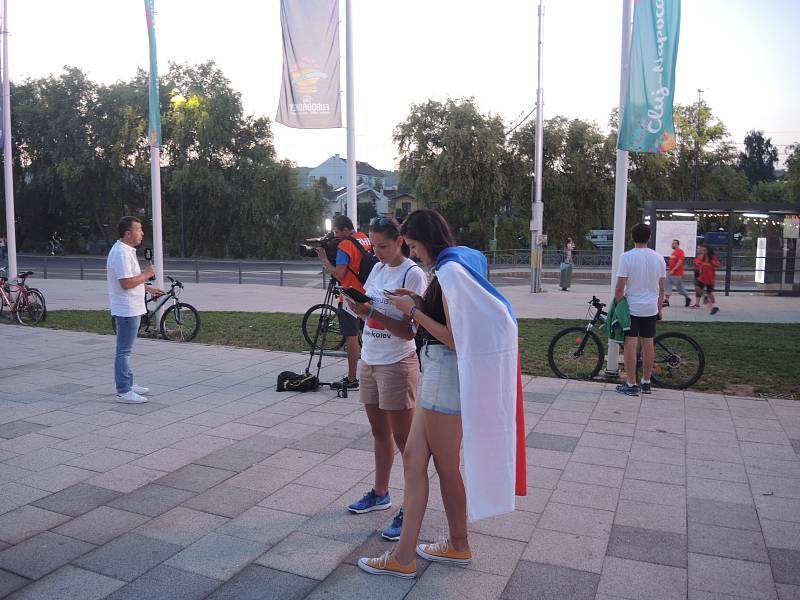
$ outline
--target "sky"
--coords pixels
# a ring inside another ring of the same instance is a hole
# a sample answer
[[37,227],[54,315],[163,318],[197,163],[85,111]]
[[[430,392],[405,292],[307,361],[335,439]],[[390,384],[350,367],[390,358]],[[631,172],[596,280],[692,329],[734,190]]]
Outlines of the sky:
[[[353,9],[356,158],[382,169],[396,168],[397,150],[391,139],[394,127],[408,116],[412,105],[434,99],[474,97],[481,111],[499,115],[510,125],[529,112],[536,103],[537,0],[401,0],[352,0]],[[800,0],[684,0],[676,72],[676,103],[695,103],[699,94],[725,124],[739,148],[748,130],[760,129],[779,147],[781,162],[785,157],[785,145],[800,141],[800,35]],[[82,68],[95,82],[108,83],[131,78],[137,67],[148,68],[148,52],[143,0],[9,0],[9,71],[14,81],[57,73],[66,65]],[[213,59],[241,93],[246,113],[274,119],[280,90],[282,55],[278,0],[155,0],[160,72],[166,72],[169,61],[198,63]],[[550,0],[545,2],[543,49],[544,119],[559,115],[596,121],[606,131],[609,113],[619,102],[620,39],[622,0]],[[346,156],[346,130],[296,130],[274,123],[273,132],[278,156],[312,168],[335,153]],[[344,86],[344,5],[341,1],[342,90]]]

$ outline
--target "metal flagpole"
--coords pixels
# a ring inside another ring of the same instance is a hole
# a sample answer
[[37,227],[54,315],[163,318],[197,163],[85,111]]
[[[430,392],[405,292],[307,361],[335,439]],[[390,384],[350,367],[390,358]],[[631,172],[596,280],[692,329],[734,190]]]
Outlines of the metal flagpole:
[[357,205],[356,164],[355,140],[353,81],[353,53],[352,30],[352,5],[351,0],[345,0],[346,10],[346,75],[347,129],[347,179],[348,199],[347,214],[351,219],[356,229],[358,228]]
[[4,182],[6,217],[6,249],[8,256],[8,269],[7,273],[9,280],[15,279],[18,273],[16,247],[13,175],[13,159],[11,141],[10,84],[8,61],[8,51],[7,0],[3,0],[2,23],[3,44],[2,45],[2,128],[4,163]]
[[542,174],[543,152],[543,121],[542,100],[543,96],[542,81],[542,37],[544,9],[542,0],[539,0],[538,13],[537,88],[535,134],[535,158],[534,199],[532,205],[531,238],[531,293],[538,293],[542,291],[541,286],[543,232]]
[[[624,251],[626,226],[627,190],[628,164],[628,151],[617,149],[616,154],[616,169],[613,243],[610,297],[613,301],[620,258]],[[623,0],[623,7],[621,45],[621,62],[618,136],[622,124],[628,88],[630,51],[631,45],[633,6],[633,0]],[[609,342],[606,375],[614,376],[619,374],[619,344]]]
[[155,35],[155,17],[154,0],[144,0],[149,20],[150,67],[149,88],[150,118],[149,128],[151,175],[152,225],[154,265],[156,272],[156,287],[164,289],[164,271],[162,225],[161,189],[160,170],[160,121],[159,84],[157,68],[157,55]]

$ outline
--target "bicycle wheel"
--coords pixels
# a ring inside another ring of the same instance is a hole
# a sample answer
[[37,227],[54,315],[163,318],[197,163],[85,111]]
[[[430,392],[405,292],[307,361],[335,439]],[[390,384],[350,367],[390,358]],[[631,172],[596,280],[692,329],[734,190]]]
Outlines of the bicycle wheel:
[[651,380],[657,386],[672,389],[685,389],[696,383],[703,374],[705,363],[704,352],[698,343],[688,335],[677,332],[669,332],[658,336],[654,339],[655,353],[655,360]]
[[18,320],[21,324],[32,325],[38,324],[43,319],[44,313],[44,297],[38,290],[28,289],[23,292],[24,296],[19,301],[16,314]]
[[192,306],[188,304],[179,302],[166,309],[161,319],[159,327],[161,335],[164,339],[180,342],[189,342],[193,340],[199,332],[200,326],[200,319],[198,311]]
[[28,288],[29,290],[34,291],[40,294],[42,302],[43,310],[43,314],[41,319],[41,323],[42,322],[46,321],[47,317],[47,311],[46,302],[43,294],[39,289],[35,288]]
[[302,321],[302,329],[303,335],[310,348],[325,351],[335,351],[341,349],[345,343],[345,339],[341,331],[336,308],[329,304],[317,304],[306,311]]
[[560,378],[583,380],[591,379],[597,375],[601,369],[605,355],[603,345],[598,335],[592,331],[588,331],[583,327],[576,326],[564,329],[555,335],[548,348],[548,362],[553,372]]

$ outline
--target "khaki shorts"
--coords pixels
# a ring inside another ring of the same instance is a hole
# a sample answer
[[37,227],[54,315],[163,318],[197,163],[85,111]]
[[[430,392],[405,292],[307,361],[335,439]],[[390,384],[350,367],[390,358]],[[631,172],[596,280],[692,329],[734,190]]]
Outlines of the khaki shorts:
[[418,382],[420,374],[419,363],[416,353],[411,353],[409,356],[396,363],[385,365],[369,365],[361,361],[359,367],[360,399],[363,404],[376,405],[383,410],[392,410],[396,411],[414,408],[416,402]]

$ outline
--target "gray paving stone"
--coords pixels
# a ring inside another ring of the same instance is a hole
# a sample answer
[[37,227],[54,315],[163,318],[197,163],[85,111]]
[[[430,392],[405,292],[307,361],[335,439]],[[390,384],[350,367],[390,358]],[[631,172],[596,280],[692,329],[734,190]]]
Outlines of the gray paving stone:
[[[296,471],[300,473],[305,473],[322,462],[329,458],[329,454],[311,452],[292,448],[285,448],[263,460],[260,464]],[[335,466],[346,466],[344,465],[332,465]],[[352,467],[351,465],[346,465]]]
[[598,593],[634,600],[681,600],[686,598],[687,573],[686,569],[613,557],[608,557],[605,561],[598,588]]
[[684,486],[660,483],[626,478],[623,482],[620,494],[620,498],[631,501],[674,506],[685,506],[686,500],[686,491]]
[[267,457],[270,453],[266,451],[258,451],[239,449],[234,446],[229,446],[211,453],[201,458],[195,459],[193,462],[197,464],[237,472],[243,471]]
[[[219,587],[206,600],[264,600],[268,597],[283,600],[300,600],[306,597],[319,582],[292,574],[251,564],[230,580]],[[270,596],[266,595],[268,589]]]
[[689,588],[709,592],[733,595],[744,598],[752,598],[760,600],[768,600],[778,598],[769,565],[765,564],[706,555],[689,553]]
[[323,430],[327,433],[313,433],[290,443],[289,447],[297,449],[320,453],[330,454],[334,454],[340,451],[346,447],[352,447],[353,442],[363,436],[354,437],[329,435],[330,427],[327,427]]
[[567,464],[570,458],[570,453],[566,452],[535,448],[526,448],[526,461],[528,465],[562,470]]
[[66,564],[96,547],[95,546],[72,538],[46,531],[7,549],[0,553],[0,568],[7,570],[30,579],[38,579]]
[[36,501],[33,506],[74,517],[85,513],[111,501],[120,496],[118,492],[86,484],[80,483]]
[[[539,515],[531,512],[515,511],[515,512],[484,519],[468,524],[469,531],[495,537],[524,542],[529,540],[539,520]],[[383,528],[386,524],[379,523],[378,527]],[[447,530],[443,529],[439,537]]]
[[139,488],[108,503],[111,507],[152,517],[158,516],[174,508],[195,495],[191,492],[156,484],[150,484]]
[[110,489],[124,493],[128,493],[133,491],[138,488],[150,483],[164,475],[163,471],[158,471],[134,466],[129,464],[125,464],[97,476],[91,479],[87,480],[89,484]]
[[768,562],[768,558],[764,540],[761,532],[742,529],[737,529],[697,523],[690,523],[688,528],[689,536],[689,552],[760,562]]
[[792,446],[796,454],[800,457],[800,439],[790,439],[791,446]]
[[552,502],[600,509],[615,512],[620,494],[618,489],[610,487],[566,481],[560,481],[557,486],[551,497]]
[[266,494],[271,494],[278,490],[298,477],[298,473],[293,471],[260,465],[255,465],[226,481],[227,485],[249,489],[262,492]]
[[[307,519],[298,527],[291,527],[302,533],[317,535],[324,530],[326,538],[332,539],[352,544],[360,544],[377,530],[385,528],[388,520],[392,515],[391,511],[377,511],[360,515],[355,515],[335,505],[321,511],[316,515]],[[303,518],[297,515],[291,515],[294,519]],[[284,536],[291,532],[291,528]]]
[[551,404],[556,400],[556,395],[541,393],[533,392],[529,392],[525,391],[523,394],[523,400],[526,402],[542,403],[547,404]]
[[575,462],[571,461],[565,469],[561,480],[620,488],[623,481],[624,469]]
[[795,523],[782,521],[778,521],[762,518],[760,520],[766,546],[773,548],[782,548],[796,550],[800,551],[800,523]]
[[62,383],[44,388],[39,388],[42,392],[55,395],[64,395],[89,389],[91,386],[69,382]]
[[571,455],[571,460],[577,462],[610,467],[625,468],[628,463],[628,459],[629,453],[622,451],[581,446],[579,445]]
[[755,475],[750,475],[749,479],[752,491],[754,496],[763,495],[767,496],[774,495],[780,497],[800,499],[800,479],[794,479],[783,477],[774,477]]
[[357,567],[345,564],[340,566],[334,571],[307,596],[308,600],[326,600],[343,598],[363,598],[372,597],[384,600],[400,600],[405,598],[415,581],[390,577],[377,577],[361,572]]
[[779,583],[795,585],[800,585],[800,550],[796,550],[773,548],[768,548],[769,560],[771,564],[775,582]]
[[742,483],[716,480],[704,479],[696,477],[687,476],[687,485],[686,492],[688,497],[709,500],[741,504],[753,504],[753,499],[749,485]]
[[469,542],[473,555],[472,561],[466,568],[509,578],[512,574],[516,564],[522,555],[527,543],[471,532],[469,536]]
[[135,529],[133,532],[170,543],[188,546],[208,533],[227,523],[228,519],[223,517],[181,507],[177,507]]
[[633,479],[667,484],[680,485],[685,485],[686,469],[683,465],[676,465],[630,460],[627,464],[625,475],[625,479]]
[[31,506],[23,506],[0,516],[0,540],[12,544],[16,544],[41,532],[57,526],[69,520],[68,516]]
[[713,479],[741,483],[747,483],[747,475],[743,464],[717,461],[709,461],[693,459],[687,459],[686,471],[689,476],[709,479]]
[[12,439],[47,428],[47,425],[38,424],[23,420],[19,420],[6,423],[0,424],[0,438],[8,439]]
[[165,561],[182,549],[180,545],[168,543],[163,541],[131,533],[127,533],[74,561],[74,564],[119,580],[132,581],[146,572]]
[[195,464],[189,464],[165,476],[158,480],[158,484],[188,491],[198,492],[202,492],[226,480],[236,474],[234,472]]
[[465,570],[457,567],[440,564],[433,564],[419,577],[417,582],[405,598],[409,600],[447,600],[454,597],[467,599],[482,600],[492,598],[499,598],[507,583],[509,577],[473,570]]
[[777,520],[800,523],[800,499],[788,498],[784,498],[773,496],[766,496],[760,495],[755,498],[756,507],[759,517],[773,520]]
[[220,515],[226,517],[233,518],[262,501],[267,496],[262,492],[230,486],[223,483],[208,490],[184,502],[183,506],[208,513]]
[[624,500],[620,500],[615,517],[615,524],[658,530],[681,534],[686,534],[686,508],[681,506],[670,506]]
[[524,560],[520,560],[502,595],[503,600],[529,600],[533,598],[540,600],[594,600],[600,579],[598,574],[557,566],[535,563]]
[[149,520],[146,516],[105,506],[101,506],[54,529],[54,532],[81,540],[96,545],[102,545],[140,525]]
[[293,532],[254,562],[263,566],[317,580],[323,580],[356,548],[356,544],[339,541],[297,532]]
[[270,545],[274,545],[305,523],[307,518],[303,516],[286,512],[255,506],[228,522],[218,529],[217,533],[224,534]]
[[650,529],[614,525],[612,529],[607,552],[609,556],[682,568],[687,568],[687,535],[680,534]]
[[552,434],[548,433],[530,432],[526,438],[526,446],[536,448],[566,452],[572,452],[577,446],[579,439],[578,437]]
[[538,526],[545,529],[601,538],[608,538],[614,517],[614,512],[583,507],[560,504],[551,501],[547,506],[539,522]]
[[0,598],[3,598],[9,595],[14,591],[21,588],[30,583],[30,580],[0,569]]
[[608,538],[600,538],[546,530],[537,527],[521,558],[529,562],[560,566],[578,570],[597,573],[601,572],[608,542]]
[[693,522],[756,531],[760,531],[760,527],[757,514],[753,506],[726,502],[693,498],[687,498],[687,505],[688,521]]
[[263,543],[215,533],[210,533],[168,560],[165,564],[172,567],[199,574],[211,578],[227,581],[265,551],[268,546]]
[[800,586],[796,586],[784,584],[777,584],[777,587],[779,600],[800,600]]
[[313,516],[336,501],[340,496],[339,492],[290,483],[259,502],[259,506],[309,516]]
[[123,586],[124,582],[69,565],[65,565],[42,579],[30,585],[13,596],[13,600],[99,600]]
[[142,456],[139,454],[106,448],[78,457],[70,462],[71,466],[98,472],[105,472],[117,467],[136,460]]
[[159,565],[131,583],[111,594],[106,600],[200,600],[207,597],[220,583],[218,580],[207,578],[200,575],[169,567],[165,565]]
[[527,465],[527,482],[530,486],[540,488],[551,490],[555,489],[562,475],[562,470]]
[[346,492],[365,477],[368,473],[364,471],[344,468],[332,465],[317,465],[295,479],[295,483],[329,490],[338,491],[342,493]]

